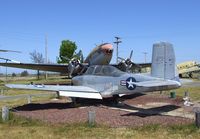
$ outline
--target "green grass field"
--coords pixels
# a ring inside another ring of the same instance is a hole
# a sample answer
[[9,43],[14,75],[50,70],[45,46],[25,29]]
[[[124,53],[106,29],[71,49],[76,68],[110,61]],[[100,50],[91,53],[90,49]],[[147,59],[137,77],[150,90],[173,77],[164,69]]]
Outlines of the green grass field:
[[[152,125],[136,128],[111,128],[101,125],[96,125],[92,127],[86,123],[82,123],[71,125],[64,124],[62,125],[52,125],[38,121],[15,116],[11,113],[10,120],[4,123],[2,121],[0,117],[0,138],[5,139],[28,139],[26,138],[33,139],[56,139],[73,138],[71,139],[78,138],[90,138],[94,139],[98,138],[113,139],[122,139],[120,138],[128,139],[132,138],[137,139],[145,138],[152,139],[156,138],[165,139],[176,139],[187,138],[195,139],[200,138],[200,130],[194,125],[186,125],[168,126]],[[28,78],[22,79],[18,78],[20,79],[11,80],[7,83],[30,83],[32,80],[36,83],[43,83],[62,82],[66,80],[61,78],[51,78],[47,81],[43,79],[38,81],[34,78]],[[200,96],[199,91],[200,91],[200,87],[193,87],[189,88],[182,88],[175,90],[178,96],[183,96],[185,90],[189,90],[191,99],[196,101],[200,100]],[[0,101],[0,107],[4,106],[6,105],[10,107],[24,104],[28,103],[26,99],[15,99],[17,100]],[[37,93],[43,93],[40,91],[34,91],[18,90],[8,89],[10,90],[4,91],[4,95],[32,94]],[[48,95],[47,97],[38,98],[40,97],[33,98],[33,102],[37,102],[47,100],[53,97]],[[3,86],[4,82],[1,82],[1,89],[6,87]]]
[[188,138],[195,139],[199,138],[200,132],[198,128],[193,125],[175,126],[167,126],[167,127],[156,125],[150,125],[142,127],[136,128],[111,128],[99,125],[91,127],[86,123],[82,123],[73,125],[49,125],[41,122],[28,119],[25,119],[17,117],[11,117],[13,118],[9,121],[5,123],[0,123],[0,138],[19,139],[28,139],[26,138],[33,139],[59,139],[70,138],[74,139],[79,138],[92,138],[96,139],[100,138],[105,139],[103,138],[112,139],[128,139],[132,138],[139,139],[144,138],[153,139],[157,138],[164,139],[179,139],[183,138],[188,139]]

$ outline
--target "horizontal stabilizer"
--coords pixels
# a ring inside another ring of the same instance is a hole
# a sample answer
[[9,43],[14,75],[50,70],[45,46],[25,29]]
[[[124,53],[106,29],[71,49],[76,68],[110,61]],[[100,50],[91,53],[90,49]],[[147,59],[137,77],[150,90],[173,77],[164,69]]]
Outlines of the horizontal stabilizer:
[[145,81],[138,83],[134,83],[137,85],[135,86],[144,87],[153,87],[168,86],[174,86],[172,85],[177,86],[181,86],[181,83],[177,81],[169,80],[162,80],[164,81],[158,80],[159,81],[154,80],[156,81]]

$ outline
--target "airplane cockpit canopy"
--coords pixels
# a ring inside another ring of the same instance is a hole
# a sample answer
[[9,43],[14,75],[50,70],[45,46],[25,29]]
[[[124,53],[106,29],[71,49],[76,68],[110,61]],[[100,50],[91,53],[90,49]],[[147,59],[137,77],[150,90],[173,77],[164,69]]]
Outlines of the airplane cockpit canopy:
[[93,66],[90,66],[85,73],[85,74],[90,75],[105,76],[109,76],[118,77],[122,75],[123,73],[124,75],[124,73],[115,67],[108,65],[97,65]]

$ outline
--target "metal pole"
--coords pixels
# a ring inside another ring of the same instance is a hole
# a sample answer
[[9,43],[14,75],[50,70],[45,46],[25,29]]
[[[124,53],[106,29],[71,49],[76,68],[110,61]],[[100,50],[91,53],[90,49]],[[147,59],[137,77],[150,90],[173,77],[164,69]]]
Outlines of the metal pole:
[[146,64],[146,57],[148,53],[147,52],[143,52],[144,56],[144,61]]
[[116,64],[118,64],[118,49],[119,43],[123,43],[122,42],[120,39],[122,38],[118,37],[114,37],[116,38],[116,41],[114,42],[116,45]]
[[118,42],[117,44],[117,48],[116,52],[117,50],[116,54],[117,52],[116,57],[116,64],[118,64]]
[[[144,63],[146,63],[147,59],[146,61],[146,56],[148,53],[147,52],[143,52],[144,56]],[[147,68],[145,66],[145,72],[147,72]]]
[[[47,39],[47,35],[45,35],[45,62],[47,65],[48,61],[48,55],[47,51],[48,51],[47,47],[48,47]],[[45,74],[45,79],[47,79],[47,75],[48,76],[46,71]]]
[[[7,65],[6,67],[6,84],[7,82]],[[6,60],[6,66],[8,61],[9,60]]]

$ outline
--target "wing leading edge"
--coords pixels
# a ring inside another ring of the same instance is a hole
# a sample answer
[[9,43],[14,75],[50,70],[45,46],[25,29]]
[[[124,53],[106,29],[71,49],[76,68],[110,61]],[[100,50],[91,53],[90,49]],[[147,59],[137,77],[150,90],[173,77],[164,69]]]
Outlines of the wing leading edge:
[[100,93],[96,90],[92,88],[84,86],[66,86],[50,85],[31,85],[15,84],[6,84],[5,86],[10,88],[21,89],[35,90],[50,91],[55,91],[59,92],[59,93],[61,96],[74,97],[86,98],[95,99],[102,99],[102,97]]

